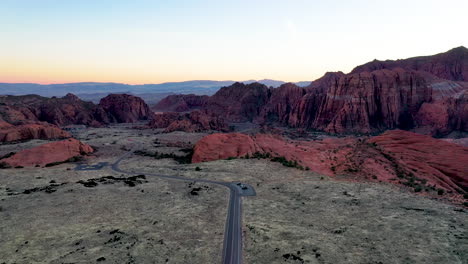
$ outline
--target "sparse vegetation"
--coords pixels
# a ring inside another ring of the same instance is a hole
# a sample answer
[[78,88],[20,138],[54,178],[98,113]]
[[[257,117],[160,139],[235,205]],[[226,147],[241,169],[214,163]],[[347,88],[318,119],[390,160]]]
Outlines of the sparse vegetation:
[[156,151],[157,152],[150,152],[143,150],[138,150],[134,151],[134,154],[142,156],[152,157],[156,159],[164,159],[168,158],[173,159],[179,163],[180,164],[190,164],[193,154],[193,149],[181,149],[180,151],[188,154],[184,156],[180,156],[173,153],[160,153]]
[[[280,156],[274,157],[269,153],[264,153],[256,152],[251,155],[247,154],[240,158],[247,159],[255,159],[253,158],[260,159],[270,159],[270,161],[275,162],[281,163],[283,166],[295,168],[302,170],[305,170],[303,166],[299,165],[299,163],[295,160],[287,160],[284,156]],[[233,157],[229,157],[228,160],[233,159],[235,158]]]
[[0,160],[8,158],[16,154],[15,152],[10,152],[2,156],[0,156]]
[[8,164],[4,162],[0,162],[0,169],[7,169],[12,167]]
[[84,160],[85,159],[81,156],[75,156],[73,157],[72,157],[64,161],[56,162],[49,163],[44,166],[46,167],[50,167],[66,163],[76,162]]
[[195,171],[201,171],[201,169],[198,165],[195,169]]

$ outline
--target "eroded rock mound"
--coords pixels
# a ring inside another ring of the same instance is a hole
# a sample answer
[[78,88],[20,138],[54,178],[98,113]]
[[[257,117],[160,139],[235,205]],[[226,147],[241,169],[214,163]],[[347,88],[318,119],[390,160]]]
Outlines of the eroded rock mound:
[[92,147],[75,139],[71,138],[64,140],[45,144],[29,149],[21,151],[8,158],[1,160],[1,162],[12,167],[20,166],[25,167],[43,166],[48,164],[67,161],[71,158],[88,154],[93,152]]
[[44,122],[26,122],[15,125],[10,124],[0,120],[0,142],[12,142],[29,140],[34,139],[60,139],[72,137],[69,133],[62,130],[58,127],[54,125]]
[[369,140],[370,143],[375,143],[382,152],[386,158],[390,160],[400,168],[400,172],[396,175],[400,182],[406,183],[419,182],[414,184],[429,186],[434,185],[437,187],[441,187],[446,190],[461,193],[468,192],[468,148],[436,139],[431,137],[400,130],[388,131],[381,135],[374,137]]
[[125,123],[132,123],[136,122],[140,120],[147,120],[152,118],[153,114],[146,103],[140,98],[132,95],[124,94],[111,94],[103,98],[102,98],[99,104],[108,115],[110,122]]
[[252,136],[237,133],[208,135],[195,144],[192,162],[196,163],[234,157],[249,157],[256,156],[272,158],[277,158],[288,165],[304,169],[309,169],[316,172],[334,177],[341,175],[348,180],[383,181],[410,187],[417,192],[434,193],[439,190],[455,194],[463,194],[468,192],[468,148],[450,143],[430,137],[400,130],[393,130],[369,139],[343,138],[331,138],[313,141],[301,141],[287,140],[278,136],[259,134]]

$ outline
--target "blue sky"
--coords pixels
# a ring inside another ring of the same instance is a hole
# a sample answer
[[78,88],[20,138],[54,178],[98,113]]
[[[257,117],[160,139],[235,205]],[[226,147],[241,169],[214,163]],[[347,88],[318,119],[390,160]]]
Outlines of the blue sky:
[[468,1],[451,0],[441,1],[367,1],[302,1],[298,0],[280,1],[276,0],[264,1],[182,1],[60,0],[3,0],[0,4],[0,81],[53,83],[83,81],[111,81],[129,83],[154,83],[197,79],[238,80],[270,78],[288,81],[314,80],[328,71],[349,71],[355,66],[374,59],[394,59],[438,53],[460,45],[468,46],[468,37],[466,33]]

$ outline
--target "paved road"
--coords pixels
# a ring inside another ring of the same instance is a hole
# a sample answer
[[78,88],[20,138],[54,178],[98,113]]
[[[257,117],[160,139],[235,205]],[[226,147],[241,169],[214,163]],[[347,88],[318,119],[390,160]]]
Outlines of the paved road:
[[241,188],[238,183],[207,180],[205,179],[195,179],[152,173],[133,171],[127,171],[120,169],[119,165],[121,161],[132,155],[133,151],[137,149],[139,145],[137,143],[132,149],[120,157],[115,163],[111,164],[111,167],[114,171],[126,174],[141,174],[163,178],[171,180],[176,180],[192,182],[200,182],[220,185],[229,188],[230,192],[229,206],[227,216],[225,227],[222,261],[223,264],[238,264],[242,263],[242,210],[241,196],[255,196],[256,194],[254,188],[246,183],[244,189]]

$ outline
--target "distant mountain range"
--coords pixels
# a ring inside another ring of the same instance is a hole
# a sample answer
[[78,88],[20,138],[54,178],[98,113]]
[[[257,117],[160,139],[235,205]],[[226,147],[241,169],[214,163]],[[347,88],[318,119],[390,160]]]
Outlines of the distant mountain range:
[[[48,97],[55,96],[63,96],[70,92],[85,100],[97,101],[101,98],[111,93],[126,93],[140,95],[144,94],[148,96],[153,97],[157,100],[170,94],[186,94],[211,95],[224,86],[231,86],[236,81],[222,81],[200,80],[193,80],[195,81],[171,82],[156,84],[131,85],[119,83],[109,83],[87,82],[76,83],[54,84],[44,85],[32,83],[0,83],[0,94],[7,95],[16,95],[35,94]],[[258,81],[252,80],[242,82],[248,84],[255,82],[259,82],[268,86],[278,87],[286,82],[275,80],[266,79]],[[306,81],[294,83],[299,86],[308,86],[311,82]]]

